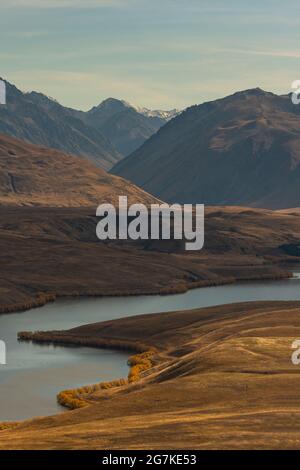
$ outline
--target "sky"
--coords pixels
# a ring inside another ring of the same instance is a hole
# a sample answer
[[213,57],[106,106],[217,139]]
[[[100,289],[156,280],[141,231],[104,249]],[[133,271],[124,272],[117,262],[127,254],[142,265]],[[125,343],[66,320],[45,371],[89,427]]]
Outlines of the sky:
[[239,90],[258,87],[277,93],[286,93],[290,91],[292,82],[300,78],[300,0],[254,0],[247,2],[240,0],[0,0],[0,75],[24,91],[39,91],[56,99],[66,106],[86,110],[109,97],[123,99],[135,105],[158,109],[182,108],[221,97]]

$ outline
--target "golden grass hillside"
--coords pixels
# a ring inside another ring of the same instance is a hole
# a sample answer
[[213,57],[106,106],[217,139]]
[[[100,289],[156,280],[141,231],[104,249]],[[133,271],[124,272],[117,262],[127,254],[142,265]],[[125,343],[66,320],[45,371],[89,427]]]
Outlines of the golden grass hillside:
[[95,210],[103,202],[118,204],[118,195],[126,195],[132,203],[140,202],[147,204],[158,201],[154,197],[122,178],[111,175],[85,159],[65,153],[61,151],[31,144],[5,135],[0,133],[0,205],[58,207],[75,207],[94,206]]
[[41,340],[65,343],[99,345],[105,342],[143,343],[158,350],[159,360],[150,370],[146,370],[138,382],[109,390],[96,391],[90,398],[90,406],[51,417],[37,419],[22,423],[13,429],[0,431],[0,449],[174,449],[298,449],[300,445],[300,366],[294,366],[291,362],[291,343],[300,336],[300,302],[251,302],[178,312],[133,317],[80,327],[69,331],[48,333]]

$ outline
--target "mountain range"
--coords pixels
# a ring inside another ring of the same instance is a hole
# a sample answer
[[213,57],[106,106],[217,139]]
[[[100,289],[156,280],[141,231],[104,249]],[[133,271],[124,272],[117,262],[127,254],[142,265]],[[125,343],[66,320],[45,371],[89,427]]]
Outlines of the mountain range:
[[150,117],[154,117],[162,119],[165,121],[168,121],[173,118],[180,114],[180,110],[175,108],[171,110],[167,111],[161,110],[151,110],[147,108],[143,107],[134,107],[135,110],[140,113],[146,116]]
[[37,92],[24,93],[6,81],[7,104],[0,107],[0,132],[36,144],[58,149],[72,154],[81,156],[91,160],[94,164],[107,170],[129,153],[135,150],[173,116],[175,112],[154,111],[154,116],[149,110],[137,111],[134,107],[123,101],[111,98],[106,100],[87,112],[80,111],[63,106],[55,100]]
[[111,172],[126,178],[165,201],[184,203],[204,203],[210,205],[240,205],[270,208],[300,207],[300,107],[293,104],[289,95],[279,96],[257,88],[243,91],[224,98],[191,107],[170,121],[133,153],[115,166]]
[[0,106],[0,132],[33,143],[90,160],[95,165],[127,179],[162,200],[183,203],[203,203],[207,205],[238,205],[278,209],[300,206],[300,107],[293,104],[289,95],[279,96],[258,88],[238,92],[224,98],[191,107],[182,112],[175,109],[171,111],[152,111],[145,108],[135,108],[125,101],[109,98],[86,112],[64,107],[55,100],[36,92],[24,93],[7,83],[7,106]]
[[173,116],[172,111],[168,112],[158,111],[151,111],[144,108],[135,108],[123,100],[118,100],[113,98],[109,98],[98,105],[89,111],[83,116],[86,124],[100,131],[114,146],[121,156],[128,155],[138,148]]

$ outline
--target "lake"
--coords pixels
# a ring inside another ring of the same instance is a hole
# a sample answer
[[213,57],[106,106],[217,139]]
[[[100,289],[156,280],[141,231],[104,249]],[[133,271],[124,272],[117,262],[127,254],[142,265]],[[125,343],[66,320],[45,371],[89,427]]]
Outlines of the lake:
[[275,281],[246,282],[229,285],[191,290],[183,294],[164,296],[145,296],[131,297],[71,299],[58,301],[26,312],[0,315],[0,339],[6,342],[7,352],[7,365],[0,365],[0,421],[10,421],[54,414],[63,410],[56,402],[56,394],[62,390],[126,376],[128,372],[127,361],[128,353],[88,348],[65,347],[18,342],[17,335],[19,331],[52,330],[68,329],[80,325],[128,316],[176,310],[184,310],[228,303],[259,300],[300,300],[300,272],[295,272],[295,278]]

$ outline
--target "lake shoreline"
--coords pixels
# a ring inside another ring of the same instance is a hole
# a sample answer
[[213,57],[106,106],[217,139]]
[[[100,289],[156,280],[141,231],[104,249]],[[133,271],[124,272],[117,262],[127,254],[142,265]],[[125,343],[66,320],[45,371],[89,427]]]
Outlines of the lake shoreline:
[[[33,309],[26,315],[20,314],[0,316],[4,339],[11,338],[7,343],[14,359],[9,361],[9,367],[18,365],[24,370],[24,358],[31,374],[37,366],[44,368],[43,376],[49,373],[51,378],[51,369],[45,359],[49,358],[51,367],[58,368],[62,360],[70,374],[67,380],[62,381],[58,375],[54,380],[55,389],[45,376],[42,382],[36,382],[33,390],[38,398],[31,406],[32,412],[24,416],[22,409],[8,414],[3,404],[2,421],[28,419],[35,415],[50,416],[58,412],[54,409],[55,397],[60,390],[70,390],[82,389],[87,384],[114,381],[119,377],[126,377],[128,372],[126,365],[129,352],[147,351],[148,343],[140,345],[136,340],[134,342],[117,337],[111,338],[105,334],[96,341],[89,334],[79,340],[74,335],[78,328],[101,322],[105,324],[121,318],[142,317],[142,324],[147,322],[147,315],[158,314],[163,317],[173,311],[186,311],[213,306],[243,302],[277,300],[299,300],[299,283],[290,281],[297,280],[295,273],[289,273],[280,280],[270,280],[270,275],[266,281],[228,283],[214,287],[191,289],[184,294],[164,296],[132,296],[132,298],[91,298],[68,300],[59,299],[52,304],[39,310]],[[72,363],[78,364],[82,361],[87,365],[84,372],[72,368]],[[45,409],[40,400],[45,390],[48,395]],[[4,403],[19,403],[17,396],[8,400],[3,396]],[[21,344],[36,338],[36,346]],[[98,351],[86,353],[85,348],[98,348]],[[51,350],[53,346],[58,348],[51,358]],[[17,383],[21,374],[13,374]],[[99,372],[93,366],[93,362],[99,365]],[[28,385],[29,391],[31,379],[29,374]]]
[[[294,394],[299,380],[299,374],[289,359],[291,354],[290,340],[300,335],[300,301],[252,301],[190,310],[129,317],[87,325],[59,333],[60,339],[64,336],[74,340],[108,340],[139,341],[153,348],[158,348],[163,358],[147,370],[142,371],[140,379],[134,383],[115,388],[87,390],[88,406],[61,414],[14,423],[3,423],[8,429],[1,431],[0,448],[55,448],[59,449],[70,448],[68,433],[71,425],[76,427],[76,440],[72,444],[72,449],[92,447],[117,449],[120,443],[142,449],[147,447],[150,441],[155,448],[161,445],[166,446],[171,431],[175,437],[174,446],[184,448],[192,444],[196,448],[227,448],[232,445],[241,449],[252,447],[255,442],[262,448],[277,448],[279,440],[282,448],[296,448],[298,443],[289,441],[291,413],[300,413],[298,396]],[[258,420],[260,428],[259,443],[253,432]],[[215,432],[214,422],[219,426],[218,442],[214,440]],[[300,439],[300,431],[295,428],[293,436]],[[184,427],[185,431],[174,434],[174,426],[176,431]],[[270,431],[276,427],[276,436]],[[91,437],[86,443],[87,432]],[[222,361],[218,360],[222,350]]]
[[[293,277],[293,271],[283,271],[272,274],[268,273],[260,273],[257,275],[253,275],[246,277],[230,277],[226,278],[202,280],[190,282],[183,282],[158,289],[149,290],[129,291],[124,292],[120,291],[110,292],[91,292],[67,294],[63,295],[54,293],[46,294],[42,293],[36,296],[34,300],[24,303],[18,303],[10,305],[0,305],[0,316],[11,313],[18,313],[25,312],[29,310],[41,307],[61,299],[90,298],[94,297],[99,298],[135,297],[142,296],[159,296],[182,294],[194,289],[209,287],[214,287],[233,284],[241,282],[262,281],[271,280],[289,279]],[[269,268],[275,267],[277,265],[268,265]]]

